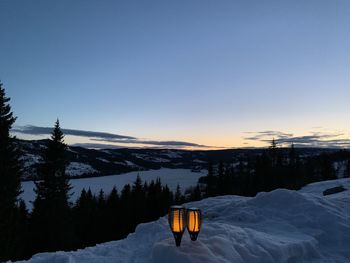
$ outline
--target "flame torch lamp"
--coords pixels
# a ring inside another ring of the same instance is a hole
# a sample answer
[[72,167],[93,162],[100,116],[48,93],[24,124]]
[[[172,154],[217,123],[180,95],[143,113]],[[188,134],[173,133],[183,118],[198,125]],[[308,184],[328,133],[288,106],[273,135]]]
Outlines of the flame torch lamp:
[[187,227],[190,237],[192,241],[196,241],[201,227],[202,221],[202,217],[201,210],[197,208],[190,208],[188,209],[187,210]]
[[171,206],[169,210],[169,213],[168,218],[170,227],[175,239],[176,245],[178,247],[180,246],[182,238],[183,233],[186,227],[186,209],[182,206]]

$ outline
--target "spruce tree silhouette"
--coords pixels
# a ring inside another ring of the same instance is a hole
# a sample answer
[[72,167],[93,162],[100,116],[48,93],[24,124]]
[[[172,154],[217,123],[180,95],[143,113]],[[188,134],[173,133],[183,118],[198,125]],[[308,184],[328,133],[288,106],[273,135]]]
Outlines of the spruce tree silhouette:
[[321,172],[321,180],[332,180],[337,179],[334,167],[329,155],[325,154],[322,154],[321,157],[321,162],[320,166],[321,168],[320,174]]
[[182,196],[181,189],[179,184],[177,184],[177,185],[174,198],[174,203],[178,205],[179,204],[181,204],[182,200]]
[[162,191],[160,199],[161,204],[161,208],[159,212],[158,217],[163,215],[166,214],[167,214],[169,208],[173,202],[173,194],[170,190],[168,186],[169,185],[165,185],[162,189]]
[[123,187],[123,188],[121,192],[121,198],[120,196],[121,204],[121,211],[120,220],[121,232],[121,236],[124,237],[129,233],[133,231],[134,231],[134,229],[130,219],[130,215],[132,214],[132,210],[131,193],[131,186],[128,184]]
[[196,187],[193,188],[190,194],[190,201],[197,201],[202,199],[202,196],[201,191],[198,183],[196,186]]
[[17,211],[17,203],[20,192],[20,181],[21,171],[19,163],[19,158],[15,144],[15,138],[10,136],[10,130],[16,119],[13,115],[9,104],[10,98],[6,97],[5,90],[0,82],[0,262],[17,256],[19,247],[18,240],[17,226],[18,221],[16,217]]
[[114,186],[111,192],[106,200],[106,219],[105,223],[107,226],[108,231],[106,236],[106,240],[108,241],[117,239],[121,238],[120,223],[120,216],[121,212],[120,207],[120,198],[117,190],[115,186]]
[[214,170],[213,165],[211,162],[208,165],[208,174],[206,178],[206,197],[211,197],[216,195],[217,193],[217,187],[218,181],[217,183],[217,178],[214,174]]
[[36,198],[33,204],[32,221],[32,230],[31,235],[33,239],[33,252],[65,250],[70,249],[74,241],[70,208],[68,200],[69,192],[71,188],[68,177],[66,175],[65,171],[67,163],[66,158],[66,149],[67,147],[64,143],[64,136],[60,128],[59,122],[57,119],[53,131],[43,158],[44,161],[39,174],[39,181],[35,181],[36,189]]
[[95,245],[97,241],[95,232],[98,226],[95,225],[96,220],[97,206],[97,201],[89,188],[87,192],[84,188],[74,208],[74,217],[76,234],[78,239],[78,246],[83,247]]

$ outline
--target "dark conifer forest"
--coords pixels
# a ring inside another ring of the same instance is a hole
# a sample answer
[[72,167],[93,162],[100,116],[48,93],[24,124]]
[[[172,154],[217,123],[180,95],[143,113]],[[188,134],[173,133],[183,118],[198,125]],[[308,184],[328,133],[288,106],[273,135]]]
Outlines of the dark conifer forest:
[[[26,259],[39,252],[78,249],[104,242],[125,238],[128,234],[134,232],[138,224],[155,220],[167,214],[170,205],[200,200],[207,197],[223,195],[232,195],[253,196],[262,191],[271,191],[278,188],[297,190],[309,183],[319,181],[337,179],[332,162],[331,154],[325,154],[303,158],[299,157],[298,150],[292,144],[288,151],[281,151],[276,141],[272,140],[271,146],[260,155],[250,159],[242,159],[238,165],[233,166],[225,162],[209,163],[207,176],[201,178],[196,186],[188,189],[181,189],[179,185],[174,193],[158,179],[150,182],[143,182],[139,176],[132,185],[126,185],[121,189],[114,188],[111,192],[106,193],[102,190],[96,195],[89,189],[84,189],[75,203],[69,201],[72,189],[65,171],[67,164],[66,152],[67,148],[58,119],[54,125],[48,146],[42,157],[44,161],[39,170],[39,177],[35,184],[36,199],[33,203],[33,211],[28,211],[23,200],[19,198],[21,191],[20,183],[21,171],[21,164],[14,142],[15,138],[10,135],[10,131],[16,119],[13,115],[5,90],[0,83],[0,248],[0,261]],[[345,151],[338,151],[336,155],[349,154]]]

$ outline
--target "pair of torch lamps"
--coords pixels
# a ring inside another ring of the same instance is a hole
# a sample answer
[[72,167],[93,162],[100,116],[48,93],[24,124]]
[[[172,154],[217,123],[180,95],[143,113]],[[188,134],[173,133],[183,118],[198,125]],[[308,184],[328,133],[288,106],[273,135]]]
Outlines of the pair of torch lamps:
[[174,236],[175,240],[176,246],[179,247],[181,243],[182,237],[186,227],[187,227],[188,232],[192,241],[196,241],[201,228],[202,220],[201,210],[197,208],[190,208],[186,209],[185,207],[181,206],[171,206],[169,210],[168,221],[169,221],[169,225]]

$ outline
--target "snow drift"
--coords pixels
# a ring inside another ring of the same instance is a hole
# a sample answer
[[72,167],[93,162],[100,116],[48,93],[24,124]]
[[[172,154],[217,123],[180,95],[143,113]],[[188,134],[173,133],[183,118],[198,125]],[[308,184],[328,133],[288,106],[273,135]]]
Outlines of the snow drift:
[[43,253],[34,256],[29,262],[34,263],[50,262],[55,263],[69,263],[82,262],[87,263],[108,262],[173,263],[183,263],[228,262],[243,263],[266,262],[286,263],[301,262],[349,262],[350,254],[350,190],[328,196],[323,196],[322,191],[335,185],[342,184],[345,188],[350,189],[350,179],[339,180],[312,184],[298,192],[280,189],[267,193],[261,193],[252,198],[233,196],[225,196],[207,199],[185,205],[200,207],[203,213],[203,223],[202,230],[196,242],[192,242],[185,232],[181,247],[176,247],[165,217],[153,222],[139,225],[134,233],[129,235],[126,239],[102,244],[98,246],[72,252]]

